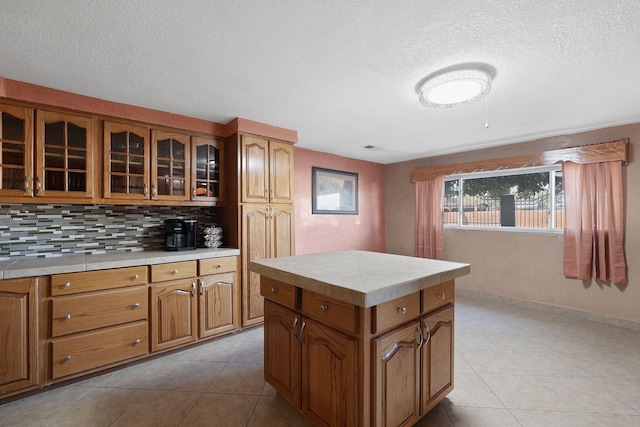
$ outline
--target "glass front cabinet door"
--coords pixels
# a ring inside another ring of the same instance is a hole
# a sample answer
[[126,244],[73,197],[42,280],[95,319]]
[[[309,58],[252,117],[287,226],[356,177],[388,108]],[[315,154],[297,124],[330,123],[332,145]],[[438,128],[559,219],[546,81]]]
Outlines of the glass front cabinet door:
[[186,201],[190,199],[190,194],[189,190],[190,186],[190,136],[178,133],[156,130],[152,130],[152,162],[151,195],[151,200],[177,200]]
[[213,202],[217,205],[223,204],[224,198],[223,165],[224,159],[224,142],[208,137],[195,136],[192,140],[192,169],[191,180],[192,184],[191,195],[191,200]]
[[105,173],[103,184],[105,198],[140,200],[149,198],[149,163],[150,155],[149,128],[123,123],[104,121],[104,169]]
[[0,168],[1,172],[0,187],[0,196],[15,197],[33,197],[34,180],[33,175],[33,109],[0,104]]
[[36,110],[36,143],[36,181],[35,186],[36,196],[51,197],[80,198],[93,198],[93,162],[94,132],[96,128],[96,119],[90,116],[75,115],[43,110]]

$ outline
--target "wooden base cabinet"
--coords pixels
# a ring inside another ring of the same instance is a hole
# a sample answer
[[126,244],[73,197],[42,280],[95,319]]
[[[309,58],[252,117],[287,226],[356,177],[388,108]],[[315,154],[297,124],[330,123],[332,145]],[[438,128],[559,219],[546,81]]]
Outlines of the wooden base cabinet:
[[370,426],[385,427],[412,426],[453,389],[453,369],[454,281],[448,281],[424,290],[369,308],[360,307],[262,276],[260,284],[261,294],[265,297],[264,310],[265,352],[264,371],[265,379],[288,401],[316,426]]
[[38,327],[37,282],[33,277],[27,279],[5,280],[0,281],[0,398],[7,394],[34,387],[38,384]]
[[188,261],[155,265],[151,266],[153,284],[150,291],[152,324],[151,329],[151,351],[159,351],[187,344],[197,340],[232,331],[239,327],[238,309],[236,308],[239,297],[239,289],[236,277],[238,265],[238,257],[223,257],[194,261]]

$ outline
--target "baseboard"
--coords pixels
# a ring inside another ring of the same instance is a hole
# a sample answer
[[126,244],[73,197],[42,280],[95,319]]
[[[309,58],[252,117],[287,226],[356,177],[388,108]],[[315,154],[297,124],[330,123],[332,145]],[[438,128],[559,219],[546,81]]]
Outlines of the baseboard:
[[599,313],[595,313],[586,311],[534,301],[525,300],[516,298],[491,294],[475,291],[455,288],[456,297],[479,299],[490,301],[510,304],[522,307],[527,307],[550,312],[563,314],[574,317],[628,329],[640,332],[640,321],[635,321],[616,317]]

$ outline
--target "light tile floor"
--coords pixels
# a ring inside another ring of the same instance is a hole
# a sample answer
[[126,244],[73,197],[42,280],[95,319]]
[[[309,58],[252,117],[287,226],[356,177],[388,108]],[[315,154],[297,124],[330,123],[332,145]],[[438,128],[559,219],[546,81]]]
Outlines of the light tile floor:
[[[509,302],[466,296],[456,298],[456,331],[455,390],[417,424],[422,427],[571,426],[640,426],[640,332]],[[310,426],[264,382],[262,371],[263,354],[262,329],[256,328],[193,348],[135,365],[97,377],[0,405],[0,426],[226,426]]]

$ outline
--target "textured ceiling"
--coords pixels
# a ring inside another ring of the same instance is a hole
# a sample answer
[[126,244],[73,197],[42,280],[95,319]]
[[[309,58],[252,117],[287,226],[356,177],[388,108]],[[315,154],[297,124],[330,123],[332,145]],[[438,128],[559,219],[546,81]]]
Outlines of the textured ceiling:
[[[636,0],[460,0],[347,1],[339,0],[92,0],[0,0],[0,76],[99,98],[225,123],[236,116],[298,131],[300,147],[383,163],[388,163],[640,121],[640,3]],[[414,87],[425,76],[447,66],[472,62],[486,63],[497,70],[487,105],[483,100],[457,109],[428,109],[419,103]],[[485,128],[485,115],[488,110],[489,128]]]

